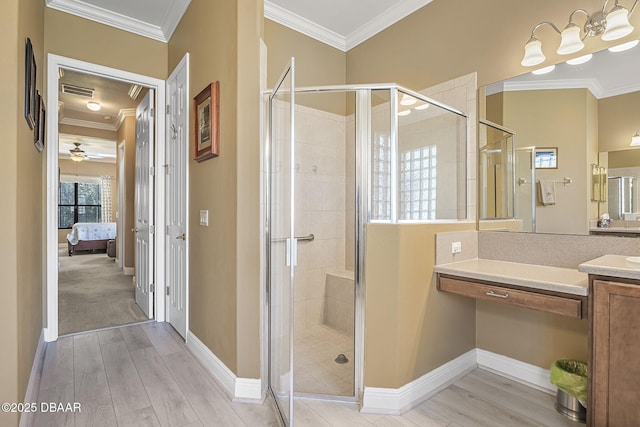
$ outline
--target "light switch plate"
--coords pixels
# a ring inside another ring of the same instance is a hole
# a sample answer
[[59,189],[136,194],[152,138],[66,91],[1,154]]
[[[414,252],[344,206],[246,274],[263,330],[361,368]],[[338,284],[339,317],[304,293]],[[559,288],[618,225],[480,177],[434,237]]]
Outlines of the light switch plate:
[[453,242],[451,248],[451,253],[454,254],[461,253],[462,249],[461,248],[461,242]]
[[208,220],[209,214],[208,210],[200,210],[200,225],[203,226],[208,226],[209,221]]

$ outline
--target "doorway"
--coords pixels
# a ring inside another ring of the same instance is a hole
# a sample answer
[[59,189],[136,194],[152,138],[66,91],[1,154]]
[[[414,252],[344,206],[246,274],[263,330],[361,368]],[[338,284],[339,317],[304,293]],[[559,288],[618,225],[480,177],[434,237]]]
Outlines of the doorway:
[[[151,230],[151,238],[155,246],[155,261],[150,263],[150,276],[153,280],[148,286],[152,293],[152,300],[155,310],[155,321],[165,321],[165,274],[164,269],[165,251],[163,233],[155,233],[155,229],[163,230],[165,226],[165,181],[156,176],[155,171],[165,164],[165,115],[156,113],[163,110],[166,103],[165,81],[150,77],[102,66],[55,55],[48,54],[48,100],[51,105],[58,105],[58,74],[61,69],[86,73],[152,89],[157,96],[151,113],[155,118],[154,132],[156,144],[149,173],[154,175],[156,184],[153,190],[154,201],[153,206],[154,216]],[[55,341],[59,336],[58,323],[59,315],[58,302],[58,290],[59,268],[57,255],[58,251],[58,188],[60,183],[58,153],[58,141],[56,137],[49,137],[47,156],[47,225],[46,229],[47,253],[47,325],[45,332],[45,341]],[[48,135],[59,135],[59,127],[56,108],[48,109],[47,128]]]

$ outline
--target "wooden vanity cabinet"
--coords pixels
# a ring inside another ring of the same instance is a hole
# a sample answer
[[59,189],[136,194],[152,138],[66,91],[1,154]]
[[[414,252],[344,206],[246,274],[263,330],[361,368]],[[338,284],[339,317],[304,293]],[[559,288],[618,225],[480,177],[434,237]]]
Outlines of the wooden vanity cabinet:
[[590,276],[589,304],[591,316],[589,335],[590,346],[588,414],[588,425],[592,427],[620,427],[640,425],[640,281]]

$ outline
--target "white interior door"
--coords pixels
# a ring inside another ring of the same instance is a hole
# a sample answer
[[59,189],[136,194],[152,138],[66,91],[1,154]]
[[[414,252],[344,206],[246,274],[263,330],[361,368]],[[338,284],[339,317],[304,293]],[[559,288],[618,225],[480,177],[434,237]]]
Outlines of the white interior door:
[[187,200],[188,134],[188,109],[189,101],[188,78],[188,57],[186,56],[172,73],[167,82],[167,93],[169,104],[167,125],[166,162],[165,170],[166,178],[166,216],[167,226],[165,238],[167,250],[166,254],[167,320],[182,337],[186,339],[187,320]]
[[154,137],[154,117],[153,113],[154,97],[154,92],[150,89],[136,109],[136,143],[135,194],[136,227],[134,229],[136,236],[135,270],[136,278],[136,302],[149,318],[153,318],[153,300],[154,260],[153,229],[154,225],[153,172],[152,168],[154,153],[153,145]]

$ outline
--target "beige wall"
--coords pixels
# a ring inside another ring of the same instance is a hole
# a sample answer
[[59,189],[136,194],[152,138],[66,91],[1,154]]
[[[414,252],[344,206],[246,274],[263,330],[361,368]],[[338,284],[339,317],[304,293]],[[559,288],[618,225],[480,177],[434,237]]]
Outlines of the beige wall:
[[439,232],[470,230],[475,228],[474,223],[460,224],[367,224],[366,287],[365,386],[373,387],[398,388],[475,347],[475,300],[439,292],[435,289],[435,276],[433,272],[435,261],[435,234]]
[[[124,141],[125,145],[125,215],[123,232],[125,256],[123,262],[123,267],[134,268],[135,264],[135,234],[129,230],[136,227],[135,220],[135,156],[136,120],[134,116],[130,116],[125,118],[117,133],[117,145]],[[119,189],[119,175],[116,171],[116,176],[115,187]],[[120,165],[120,153],[117,149],[116,165]],[[118,253],[118,259],[120,259],[120,254]]]
[[45,30],[46,52],[157,78],[163,79],[167,77],[167,44],[144,37],[49,8],[45,9]]
[[615,151],[608,153],[608,168],[623,168],[636,167],[640,166],[640,149],[636,148],[632,149],[617,151]]
[[[223,1],[193,0],[169,44],[169,70],[174,68],[187,51],[190,55],[190,85],[192,98],[213,81],[220,80],[220,156],[199,164],[192,160],[189,166],[190,194],[189,216],[192,225],[189,238],[190,252],[190,330],[239,377],[260,378],[260,102],[260,42],[263,10],[261,2],[254,0]],[[199,212],[202,208],[209,211],[209,227],[199,227]]]
[[595,219],[591,207],[597,208],[597,204],[590,201],[591,170],[589,165],[597,161],[597,101],[587,89],[571,89],[567,90],[513,91],[504,93],[504,126],[516,131],[515,143],[516,147],[558,147],[558,169],[536,169],[536,179],[562,181],[564,177],[570,177],[573,181],[570,185],[556,184],[556,205],[542,206],[538,203],[536,210],[536,226],[538,232],[581,234],[588,234],[588,219]]
[[[32,43],[38,68],[43,66],[43,14],[44,4],[38,0],[7,0],[0,7],[0,32],[3,42],[4,63],[0,70],[0,76],[5,83],[0,90],[0,127],[7,143],[3,152],[3,164],[0,174],[3,183],[2,190],[6,206],[1,212],[3,222],[9,225],[2,239],[0,263],[3,272],[2,289],[3,297],[0,303],[0,320],[3,326],[0,335],[3,345],[0,351],[0,397],[7,402],[19,402],[23,401],[39,337],[43,327],[43,249],[42,240],[45,217],[43,210],[44,191],[42,170],[45,164],[46,151],[39,153],[33,146],[33,134],[27,125],[22,113],[24,106],[24,63],[25,39],[29,37]],[[18,424],[17,414],[1,413],[0,424],[9,426]],[[43,94],[43,80],[40,71],[37,77],[37,88]]]
[[640,128],[640,121],[638,118],[638,111],[640,111],[640,91],[627,94],[601,99],[598,102],[599,130],[599,151],[605,152],[629,149],[629,145],[632,137]]

